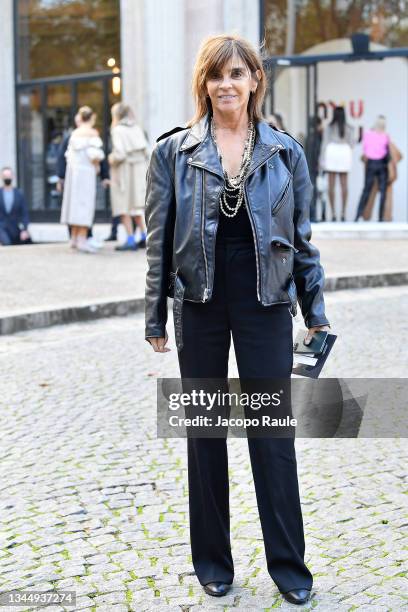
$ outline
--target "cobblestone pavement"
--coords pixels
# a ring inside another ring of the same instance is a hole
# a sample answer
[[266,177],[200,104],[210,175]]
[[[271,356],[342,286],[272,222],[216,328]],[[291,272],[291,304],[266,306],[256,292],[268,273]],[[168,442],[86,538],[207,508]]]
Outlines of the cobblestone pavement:
[[[172,330],[169,353],[157,356],[143,339],[143,318],[139,316],[33,331],[0,338],[1,480],[0,509],[0,589],[69,589],[77,591],[77,610],[135,611],[264,610],[293,608],[283,601],[267,572],[245,439],[229,439],[233,552],[236,570],[233,590],[219,601],[204,595],[193,572],[189,547],[185,440],[155,438],[155,377],[178,375]],[[306,560],[314,575],[313,599],[306,607],[329,612],[341,610],[378,611],[407,609],[405,573],[403,477],[407,466],[407,445],[403,439],[298,439],[296,443],[306,539]],[[327,315],[339,337],[334,354],[325,371],[325,376],[406,376],[408,287],[391,288],[339,292],[327,296]],[[237,375],[234,362],[229,375]],[[375,352],[372,348],[373,338],[378,343]]]

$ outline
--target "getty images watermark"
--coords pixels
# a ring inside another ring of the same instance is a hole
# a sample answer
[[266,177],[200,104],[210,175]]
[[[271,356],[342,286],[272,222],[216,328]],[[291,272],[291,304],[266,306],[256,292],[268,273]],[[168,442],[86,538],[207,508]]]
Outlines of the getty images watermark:
[[167,378],[157,379],[157,437],[169,437],[303,437],[326,438],[334,437],[395,438],[408,437],[408,378],[349,378],[345,379],[329,378],[315,379],[301,377],[286,379],[173,379]]
[[288,414],[283,417],[274,417],[273,413],[250,417],[224,416],[219,412],[219,408],[229,408],[233,405],[257,411],[267,407],[281,407],[284,390],[270,394],[266,392],[243,393],[218,391],[214,392],[208,392],[203,389],[194,389],[189,392],[174,392],[169,394],[168,408],[172,411],[177,411],[181,408],[200,408],[207,412],[211,411],[215,412],[214,417],[203,414],[198,414],[194,416],[183,416],[175,414],[169,416],[168,421],[171,427],[226,427],[230,426],[247,428],[252,427],[288,427],[297,425],[297,420]]

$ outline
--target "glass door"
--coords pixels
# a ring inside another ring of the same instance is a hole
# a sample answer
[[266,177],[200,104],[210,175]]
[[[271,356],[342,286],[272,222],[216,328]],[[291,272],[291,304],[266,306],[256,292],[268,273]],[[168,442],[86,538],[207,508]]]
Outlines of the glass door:
[[56,188],[58,180],[58,173],[57,168],[59,151],[62,142],[69,134],[73,127],[72,93],[70,84],[46,85],[46,106],[44,110],[45,120],[45,148],[44,155],[45,177],[46,184],[45,187],[46,194],[44,204],[45,210],[60,210],[61,206],[61,195]]
[[[18,173],[19,183],[26,195],[29,203],[31,221],[59,221],[62,199],[56,188],[58,177],[57,167],[61,144],[74,128],[74,116],[80,106],[89,105],[96,113],[96,126],[104,143],[105,155],[109,153],[110,108],[113,103],[120,100],[120,89],[114,92],[112,86],[112,77],[105,77],[89,79],[65,79],[61,82],[42,82],[33,86],[17,86],[18,158]],[[95,220],[110,220],[109,190],[104,188],[98,179]]]

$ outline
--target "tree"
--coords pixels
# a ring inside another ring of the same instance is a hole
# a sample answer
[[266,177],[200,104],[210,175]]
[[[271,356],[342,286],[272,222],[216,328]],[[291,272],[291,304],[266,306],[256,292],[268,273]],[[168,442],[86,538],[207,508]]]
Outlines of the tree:
[[408,46],[408,25],[406,17],[408,9],[408,0],[265,0],[265,29],[266,49],[269,54],[285,54],[288,42],[287,37],[293,30],[288,24],[288,15],[290,20],[290,2],[296,4],[295,38],[294,53],[300,53],[318,43],[338,38],[348,38],[357,31],[366,32],[372,40],[390,47]]

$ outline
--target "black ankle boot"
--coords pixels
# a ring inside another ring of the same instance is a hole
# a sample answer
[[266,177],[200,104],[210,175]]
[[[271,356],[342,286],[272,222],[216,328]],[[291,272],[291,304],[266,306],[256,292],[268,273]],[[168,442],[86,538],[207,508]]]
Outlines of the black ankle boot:
[[209,595],[219,597],[226,595],[230,589],[231,585],[226,583],[220,582],[211,582],[203,586],[204,591]]
[[282,594],[285,600],[293,604],[301,605],[306,603],[310,598],[310,590],[304,589],[294,589]]

